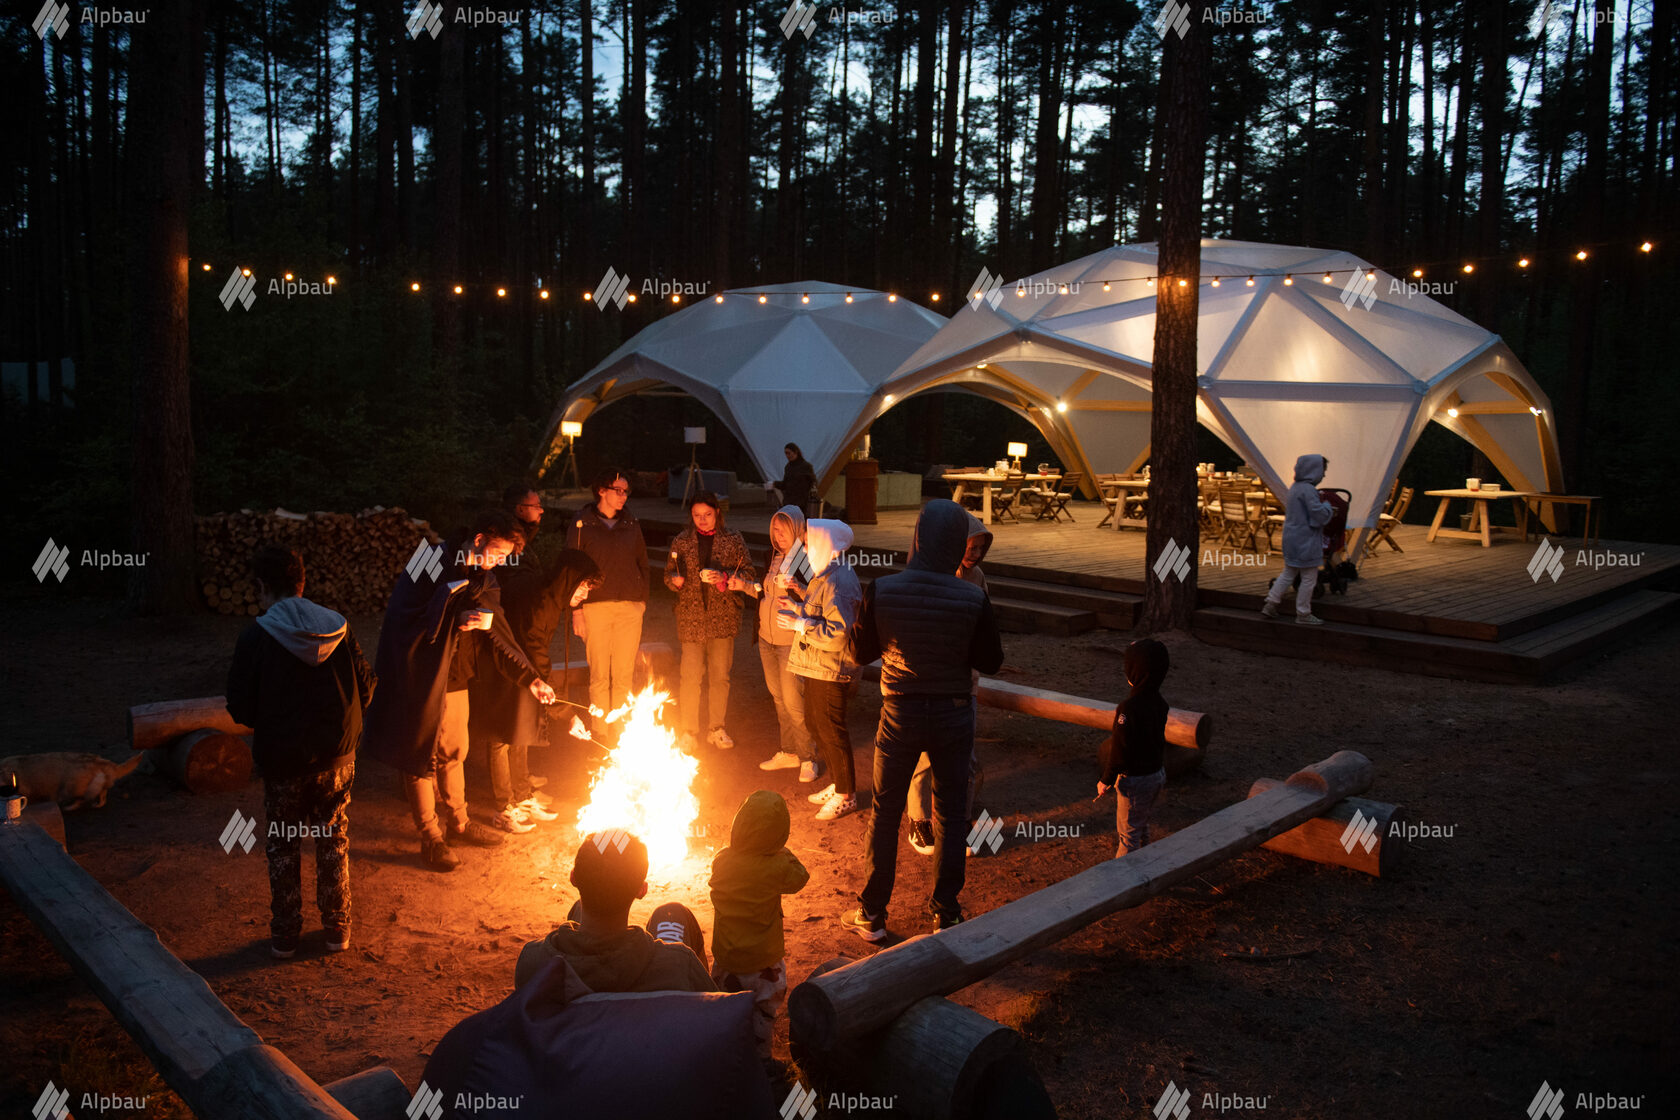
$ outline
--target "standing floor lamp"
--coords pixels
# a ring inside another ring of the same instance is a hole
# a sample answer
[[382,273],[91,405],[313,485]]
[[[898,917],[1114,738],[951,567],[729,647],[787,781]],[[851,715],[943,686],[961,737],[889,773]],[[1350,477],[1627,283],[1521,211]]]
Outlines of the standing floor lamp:
[[561,490],[567,489],[566,482],[570,477],[572,489],[582,489],[575,452],[575,439],[581,435],[583,424],[579,421],[563,420],[560,425],[561,436],[567,441],[558,478],[558,485]]
[[702,427],[688,427],[684,426],[684,443],[689,444],[691,455],[687,478],[682,498],[682,506],[686,508],[692,496],[698,494],[701,490],[697,460],[697,448],[706,442],[706,429]]

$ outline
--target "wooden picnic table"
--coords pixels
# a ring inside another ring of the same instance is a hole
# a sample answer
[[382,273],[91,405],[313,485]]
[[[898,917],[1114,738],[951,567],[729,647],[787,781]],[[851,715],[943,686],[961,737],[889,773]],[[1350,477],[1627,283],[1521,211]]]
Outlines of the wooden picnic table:
[[1061,473],[1033,473],[1019,475],[988,471],[984,472],[947,472],[942,475],[943,480],[954,484],[952,500],[960,504],[972,486],[979,490],[981,498],[981,510],[980,517],[984,525],[993,525],[992,499],[994,486],[1007,481],[1019,480],[1024,483],[1039,482],[1060,482]]
[[[1469,489],[1458,488],[1426,491],[1425,496],[1440,498],[1440,502],[1428,533],[1426,540],[1432,543],[1439,537],[1479,541],[1484,548],[1491,547],[1493,542],[1489,512],[1489,503],[1507,499],[1512,500],[1517,522],[1517,529],[1526,543],[1528,536],[1527,528],[1528,512],[1527,500],[1539,496],[1533,492],[1509,490]],[[1470,528],[1466,530],[1442,528],[1450,503],[1455,500],[1469,501],[1471,508]]]
[[1118,531],[1124,528],[1147,529],[1147,517],[1125,517],[1125,506],[1128,500],[1133,500],[1131,492],[1142,491],[1146,495],[1151,480],[1144,478],[1106,479],[1098,481],[1099,491],[1103,492],[1104,498],[1114,497],[1116,503],[1114,508],[1108,512],[1098,525],[1099,529],[1112,520],[1113,528]]

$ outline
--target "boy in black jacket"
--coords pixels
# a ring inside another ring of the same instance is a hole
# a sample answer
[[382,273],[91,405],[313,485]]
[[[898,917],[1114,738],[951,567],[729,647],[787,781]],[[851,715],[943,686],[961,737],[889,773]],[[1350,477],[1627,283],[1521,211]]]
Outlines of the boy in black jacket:
[[347,949],[350,925],[347,811],[363,714],[374,690],[375,678],[343,616],[303,598],[305,572],[301,556],[292,550],[271,546],[260,551],[252,561],[264,613],[241,633],[226,686],[227,709],[235,721],[253,728],[253,757],[263,780],[267,832],[266,851],[271,892],[271,955],[284,960],[294,955],[302,929],[301,838],[309,835],[316,839],[316,893],[329,952]]
[[1164,733],[1170,707],[1159,693],[1170,663],[1166,646],[1151,638],[1132,642],[1125,651],[1124,668],[1131,687],[1130,695],[1117,706],[1112,734],[1103,747],[1103,773],[1097,784],[1098,799],[1112,787],[1117,793],[1118,858],[1148,843],[1148,818],[1164,786]]

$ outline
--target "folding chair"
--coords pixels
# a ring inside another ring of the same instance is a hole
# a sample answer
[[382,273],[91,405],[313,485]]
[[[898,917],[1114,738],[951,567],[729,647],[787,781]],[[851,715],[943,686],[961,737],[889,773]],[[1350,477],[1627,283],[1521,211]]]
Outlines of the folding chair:
[[1095,474],[1093,478],[1099,492],[1099,497],[1107,510],[1097,527],[1101,528],[1109,524],[1123,504],[1123,494],[1118,487],[1108,485],[1120,478],[1119,474]]
[[1258,550],[1256,532],[1259,526],[1250,518],[1246,487],[1240,485],[1219,487],[1219,511],[1221,531],[1220,544],[1227,544],[1236,549]]
[[1007,516],[1010,520],[1020,522],[1014,507],[1023,489],[1024,477],[1020,472],[1010,472],[1002,482],[998,484],[992,499],[992,512],[994,525]]
[[1414,488],[1408,487],[1399,491],[1398,497],[1392,502],[1390,508],[1378,515],[1378,524],[1374,529],[1366,547],[1367,558],[1376,555],[1376,546],[1379,541],[1386,542],[1392,551],[1403,552],[1403,548],[1395,540],[1392,535],[1393,530],[1401,524],[1414,494]]
[[1047,519],[1059,521],[1064,512],[1071,523],[1076,520],[1066,507],[1083,480],[1083,473],[1073,472],[1064,474],[1058,482],[1054,490],[1045,494],[1043,504],[1038,511],[1037,520]]

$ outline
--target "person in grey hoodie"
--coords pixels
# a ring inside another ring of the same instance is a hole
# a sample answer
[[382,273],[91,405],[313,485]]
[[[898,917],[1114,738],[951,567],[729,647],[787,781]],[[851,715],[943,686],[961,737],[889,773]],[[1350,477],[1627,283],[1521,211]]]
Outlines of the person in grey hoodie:
[[822,753],[832,782],[807,800],[821,806],[816,819],[829,822],[857,810],[854,763],[846,716],[848,689],[858,674],[853,635],[863,594],[858,579],[842,555],[854,540],[850,526],[835,520],[813,519],[806,524],[806,550],[812,574],[802,596],[790,586],[777,597],[777,626],[795,634],[788,658],[790,672],[804,679],[804,715],[806,726]]
[[329,952],[347,949],[350,927],[350,897],[347,813],[364,710],[374,692],[375,678],[343,616],[302,597],[306,573],[299,553],[270,545],[252,559],[263,612],[238,639],[226,687],[226,707],[235,721],[253,728],[253,755],[264,785],[267,860],[271,893],[271,954],[280,960],[294,956],[302,929],[301,840],[305,835],[316,838],[316,893]]
[[1312,600],[1324,551],[1322,530],[1334,514],[1334,507],[1322,498],[1317,488],[1327,473],[1328,461],[1320,454],[1304,454],[1297,458],[1293,484],[1287,495],[1282,543],[1284,569],[1274,582],[1261,609],[1266,618],[1278,618],[1278,609],[1291,582],[1298,577],[1300,581],[1296,597],[1296,622],[1307,625],[1320,625],[1323,621],[1312,613]]
[[772,515],[769,530],[772,546],[764,581],[752,591],[761,596],[758,610],[757,641],[765,680],[777,714],[780,735],[778,751],[758,766],[762,771],[798,767],[800,783],[815,781],[826,772],[804,720],[803,680],[788,667],[794,633],[775,624],[777,597],[790,588],[802,595],[810,574],[805,546],[806,516],[801,508],[786,504]]

